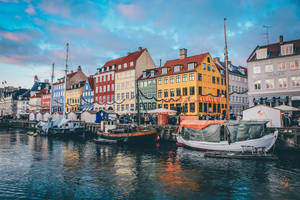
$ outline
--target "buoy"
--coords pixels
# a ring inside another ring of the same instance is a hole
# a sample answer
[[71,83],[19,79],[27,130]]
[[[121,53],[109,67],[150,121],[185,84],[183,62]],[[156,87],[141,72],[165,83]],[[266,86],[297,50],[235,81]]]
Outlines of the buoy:
[[158,135],[156,139],[156,141],[159,141],[160,140],[160,136]]

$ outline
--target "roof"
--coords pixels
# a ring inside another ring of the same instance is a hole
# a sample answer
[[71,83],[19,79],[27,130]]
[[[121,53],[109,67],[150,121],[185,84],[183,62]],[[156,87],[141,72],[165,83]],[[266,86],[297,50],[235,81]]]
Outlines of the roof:
[[300,111],[300,109],[293,107],[285,105],[279,105],[281,106],[277,106],[274,108],[284,111]]
[[33,87],[32,85],[31,91],[38,91],[44,89],[48,83],[44,82],[34,82]]
[[[155,78],[155,77],[157,73],[160,73],[162,68],[151,68],[153,69],[148,69],[143,71],[142,75],[137,79],[140,80],[145,80],[150,78]],[[154,73],[154,77],[151,77],[151,71],[154,70],[156,71],[156,73],[155,75]],[[146,72],[146,77],[143,76],[143,73]]]
[[[228,68],[229,72],[232,73],[242,76],[247,77],[247,72],[248,72],[247,68],[241,66],[237,66],[232,64],[230,64]],[[220,70],[221,67],[223,69],[221,70],[225,70],[226,66],[225,67],[225,62],[219,61],[215,61],[215,63],[218,69]],[[243,70],[245,73],[240,72]]]
[[88,79],[87,79],[90,86],[91,90],[94,90],[94,78],[92,77],[88,77]]
[[[142,49],[135,52],[131,53],[130,53],[126,56],[112,60],[109,61],[105,63],[103,67],[108,67],[114,65],[116,65],[116,71],[125,71],[130,69],[134,69],[136,65],[136,62],[137,60],[144,51],[146,51],[146,49]],[[126,63],[127,63],[127,68],[123,68],[123,64]],[[122,64],[122,68],[120,69],[118,69],[118,65]],[[134,63],[134,65],[132,66],[130,66],[130,62],[133,61]]]
[[[193,56],[187,57],[183,59],[178,59],[166,61],[166,62],[163,67],[160,68],[168,67],[169,69],[167,73],[168,74],[162,74],[162,70],[160,70],[156,77],[160,76],[164,76],[176,74],[180,74],[183,73],[188,72],[188,63],[190,63],[194,62],[200,64],[203,60],[205,57],[209,55],[208,51],[207,53],[205,53]],[[177,66],[175,65],[181,65],[183,68],[179,71],[181,72],[174,72],[174,66]]]
[[[257,60],[256,57],[256,50],[266,48],[268,48],[268,55],[266,59],[268,59],[276,58],[289,56],[300,55],[300,39],[298,39],[296,40],[286,41],[281,44],[280,43],[280,42],[267,45],[259,46],[259,45],[254,49],[250,55],[247,60],[247,62],[259,61],[260,60],[265,60],[265,59],[261,59]],[[281,45],[290,44],[294,43],[294,54],[290,55],[282,56],[280,55]]]
[[180,125],[181,129],[182,127],[189,128],[198,129],[202,129],[208,127],[210,125],[220,125],[227,121],[225,120],[184,120],[182,121],[181,121]]
[[[72,72],[68,74],[67,75],[68,80],[69,79],[73,77],[77,72]],[[64,76],[61,78],[58,79],[63,79],[62,82],[58,82],[52,84],[54,85],[57,85],[63,83],[64,83]]]

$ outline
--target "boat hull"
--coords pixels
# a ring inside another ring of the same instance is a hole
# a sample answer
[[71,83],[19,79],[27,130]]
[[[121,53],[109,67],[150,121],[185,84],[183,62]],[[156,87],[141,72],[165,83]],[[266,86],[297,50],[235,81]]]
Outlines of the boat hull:
[[208,151],[222,151],[239,152],[243,152],[243,146],[247,146],[255,148],[261,148],[266,152],[270,150],[275,143],[278,135],[278,131],[276,131],[272,134],[266,135],[260,138],[256,139],[242,141],[231,143],[229,145],[228,141],[214,142],[208,142],[198,141],[186,140],[182,137],[181,136],[177,136],[177,141],[178,145],[190,148],[197,150]]
[[139,144],[150,143],[154,143],[156,140],[157,133],[155,130],[151,130],[149,131],[145,131],[130,133],[118,133],[120,134],[114,133],[104,133],[98,132],[98,135],[102,138],[110,140],[115,140],[119,143],[130,143]]

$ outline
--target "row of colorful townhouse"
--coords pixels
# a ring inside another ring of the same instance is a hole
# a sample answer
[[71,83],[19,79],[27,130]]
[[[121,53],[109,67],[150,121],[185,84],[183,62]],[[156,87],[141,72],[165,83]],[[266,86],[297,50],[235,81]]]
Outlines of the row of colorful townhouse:
[[[156,67],[147,49],[139,47],[137,51],[129,53],[125,56],[106,62],[102,67],[98,68],[96,73],[92,76],[87,77],[79,66],[75,72],[72,71],[67,74],[66,95],[65,90],[64,77],[60,78],[53,84],[52,105],[52,112],[61,112],[64,110],[67,112],[75,111],[76,112],[88,110],[112,110],[119,114],[128,114],[137,112],[137,96],[139,96],[139,104],[141,112],[146,112],[158,108],[162,108],[174,110],[179,110],[186,115],[224,115],[227,109],[226,98],[226,87],[225,79],[209,53],[205,53],[187,57],[187,49],[180,49],[179,59],[169,60],[161,67]],[[51,95],[47,89],[47,92],[38,92],[31,96],[31,103],[37,105],[41,105],[43,111],[49,111]],[[34,98],[40,98],[39,102],[34,102]]]

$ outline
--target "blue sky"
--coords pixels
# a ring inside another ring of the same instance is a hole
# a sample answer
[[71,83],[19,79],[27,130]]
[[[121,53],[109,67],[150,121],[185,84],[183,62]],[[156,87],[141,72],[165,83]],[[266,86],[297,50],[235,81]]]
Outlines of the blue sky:
[[188,55],[193,55],[208,52],[214,57],[219,57],[223,59],[224,48],[223,23],[223,17],[227,18],[227,27],[229,54],[229,59],[235,64],[245,66],[247,58],[256,45],[266,44],[263,25],[271,26],[269,33],[270,43],[277,42],[280,34],[284,36],[284,40],[300,39],[300,1],[296,0],[281,1],[277,0],[199,0],[141,0],[131,1],[127,0],[111,1],[50,0],[35,1],[25,0],[0,0],[0,82],[6,80],[8,85],[30,87],[33,83],[33,78],[36,73],[41,80],[50,79],[51,65],[54,61],[56,68],[55,78],[61,77],[63,73],[65,54],[65,43],[70,42],[70,68],[75,70],[78,65],[82,66],[83,70],[87,75],[95,73],[97,68],[102,66],[106,61],[123,56],[128,52],[136,51],[139,46],[147,48],[156,64],[159,65],[159,59],[162,59],[162,63],[169,59],[176,59],[180,48],[188,48]]

